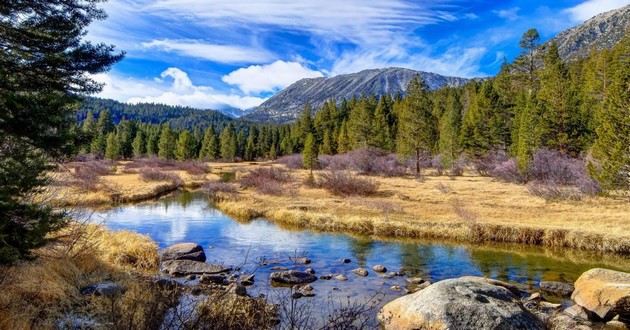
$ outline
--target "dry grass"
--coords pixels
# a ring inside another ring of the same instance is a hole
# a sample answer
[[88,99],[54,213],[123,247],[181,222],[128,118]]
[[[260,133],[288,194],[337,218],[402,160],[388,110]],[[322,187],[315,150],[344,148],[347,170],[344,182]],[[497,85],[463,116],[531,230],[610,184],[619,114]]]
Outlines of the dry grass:
[[[409,177],[395,178],[371,177],[379,186],[379,195],[364,197],[338,197],[324,190],[300,185],[308,175],[308,171],[294,170],[292,175],[303,180],[295,180],[293,189],[298,193],[287,196],[273,196],[259,194],[251,190],[243,190],[239,192],[240,199],[216,203],[220,209],[240,219],[244,219],[262,216],[291,226],[305,227],[327,231],[340,231],[390,237],[434,238],[473,242],[500,242],[572,248],[630,255],[630,204],[624,200],[600,197],[587,198],[579,202],[571,201],[548,202],[543,199],[530,195],[524,185],[500,182],[487,177],[467,175],[461,177],[429,176],[420,182]],[[395,211],[385,212],[364,206],[373,203],[390,203]],[[449,190],[435,189],[440,186],[448,186]]]
[[158,258],[157,245],[146,236],[130,232],[110,232],[99,226],[93,225],[85,226],[76,224],[57,234],[56,242],[36,251],[37,259],[20,263],[11,267],[5,266],[0,269],[0,325],[0,329],[55,328],[58,320],[69,311],[80,310],[87,305],[86,297],[81,295],[79,291],[84,286],[107,279],[122,283],[126,286],[132,287],[131,283],[137,283],[131,274],[141,275],[154,273],[157,269]]

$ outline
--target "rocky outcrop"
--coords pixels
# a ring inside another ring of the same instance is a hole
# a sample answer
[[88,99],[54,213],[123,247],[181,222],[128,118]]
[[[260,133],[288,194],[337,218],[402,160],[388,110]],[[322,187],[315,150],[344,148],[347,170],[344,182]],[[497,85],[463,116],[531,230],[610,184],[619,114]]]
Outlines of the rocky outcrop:
[[202,262],[206,262],[206,256],[203,249],[199,244],[193,243],[179,243],[170,246],[160,251],[160,257],[161,261],[176,260],[190,260]]
[[305,272],[293,270],[287,270],[289,271],[274,272],[270,274],[270,279],[273,284],[288,285],[305,284],[313,282],[318,278],[315,275]]
[[542,291],[558,296],[565,297],[569,297],[574,290],[574,286],[572,284],[568,283],[552,281],[541,281],[539,286]]
[[231,271],[231,267],[215,264],[210,264],[203,262],[194,261],[190,260],[169,260],[161,263],[160,268],[161,271],[172,276],[184,276],[192,274],[214,274],[223,273]]
[[609,319],[617,315],[626,320],[630,320],[630,273],[623,272],[599,268],[594,268],[582,274],[575,283],[575,290],[572,295],[572,299],[579,305],[592,312],[602,319]]
[[544,325],[541,320],[523,307],[518,298],[509,288],[510,286],[498,281],[493,281],[478,277],[463,277],[438,282],[418,292],[398,298],[384,306],[379,313],[378,317],[385,329],[545,329]]

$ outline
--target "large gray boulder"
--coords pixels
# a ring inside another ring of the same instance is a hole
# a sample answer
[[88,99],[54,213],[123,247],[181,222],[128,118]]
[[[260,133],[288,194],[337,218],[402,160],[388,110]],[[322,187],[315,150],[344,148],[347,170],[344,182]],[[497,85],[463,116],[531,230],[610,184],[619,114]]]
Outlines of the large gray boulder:
[[210,264],[203,262],[194,261],[190,260],[169,260],[161,263],[160,268],[161,271],[172,276],[186,276],[192,274],[214,274],[223,273],[231,271],[231,267],[215,264]]
[[420,291],[396,299],[385,305],[379,313],[378,318],[385,329],[515,329],[545,329],[543,322],[523,307],[518,298],[512,291],[514,287],[499,281],[494,281],[479,277],[462,277],[438,282]]
[[288,285],[304,284],[314,282],[317,278],[315,275],[305,272],[293,270],[287,270],[289,271],[274,272],[270,274],[270,279],[273,284]]
[[179,243],[170,246],[160,251],[160,257],[161,261],[176,260],[190,260],[202,262],[206,262],[206,256],[203,249],[199,244],[195,243]]

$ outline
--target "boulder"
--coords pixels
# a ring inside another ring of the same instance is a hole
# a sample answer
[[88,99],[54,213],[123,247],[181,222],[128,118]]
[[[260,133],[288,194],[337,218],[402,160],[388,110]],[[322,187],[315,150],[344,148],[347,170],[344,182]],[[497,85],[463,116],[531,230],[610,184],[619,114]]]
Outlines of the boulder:
[[236,283],[231,283],[231,284],[227,286],[226,291],[233,294],[240,296],[247,296],[247,291],[246,287],[240,284]]
[[158,286],[159,288],[167,290],[170,290],[174,289],[179,285],[178,282],[170,278],[167,278],[161,277],[154,280],[154,284]]
[[200,277],[199,282],[203,284],[218,284],[222,285],[228,283],[227,279],[224,275],[220,274],[205,274]]
[[618,314],[623,320],[630,320],[630,273],[623,272],[600,268],[594,268],[582,274],[575,283],[575,289],[571,297],[577,304],[594,313],[599,317],[607,321]]
[[569,297],[574,290],[574,286],[572,284],[568,283],[552,281],[541,281],[539,286],[542,291],[558,296],[563,297]]
[[194,261],[190,260],[169,260],[161,263],[160,268],[162,272],[168,274],[172,276],[186,276],[192,274],[214,274],[223,273],[231,271],[231,267],[215,264],[210,264],[203,262]]
[[381,265],[376,265],[371,268],[376,272],[380,273],[384,273],[387,272],[387,268],[385,266]]
[[318,278],[312,274],[305,272],[293,270],[287,270],[289,271],[274,272],[270,274],[271,283],[276,284],[292,285],[299,284],[304,284],[313,282]]
[[363,268],[357,268],[351,271],[353,272],[353,273],[359,276],[365,277],[368,276],[368,272],[367,269]]
[[550,317],[547,323],[547,329],[552,330],[593,330],[592,324],[590,321],[572,317],[564,312],[560,312],[562,313],[557,313]]
[[127,290],[124,287],[116,283],[110,281],[106,281],[96,284],[90,285],[80,289],[80,293],[84,295],[93,295],[98,296],[113,297],[121,295]]
[[206,262],[206,256],[203,249],[199,244],[193,243],[179,243],[170,246],[160,251],[160,257],[161,261],[174,260],[190,260],[202,262]]
[[347,258],[343,258],[345,259],[342,259],[342,263],[351,263],[351,259]]
[[394,300],[385,305],[378,314],[378,318],[385,329],[545,329],[544,325],[541,320],[523,307],[516,295],[499,281],[494,281],[479,277],[470,276],[437,282],[423,290]]

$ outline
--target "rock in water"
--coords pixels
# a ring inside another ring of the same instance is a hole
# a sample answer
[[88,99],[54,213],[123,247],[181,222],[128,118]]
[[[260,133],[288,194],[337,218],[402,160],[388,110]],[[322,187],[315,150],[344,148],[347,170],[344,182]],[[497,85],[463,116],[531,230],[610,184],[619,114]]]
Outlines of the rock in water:
[[364,276],[368,276],[368,272],[367,269],[363,268],[357,268],[351,271],[353,272],[353,273],[359,276],[366,277]]
[[574,290],[574,286],[569,283],[558,282],[552,281],[540,281],[540,289],[551,294],[563,297],[569,297]]
[[618,314],[623,320],[630,320],[630,273],[611,270],[600,268],[594,268],[582,274],[575,283],[575,289],[572,295],[572,299],[579,305],[596,314],[603,319],[609,319]]
[[546,329],[541,320],[524,308],[517,297],[506,287],[500,286],[501,282],[488,280],[480,277],[464,277],[437,282],[421,291],[396,299],[384,306],[378,314],[379,320],[385,329],[510,329]]
[[206,256],[204,252],[202,247],[198,244],[194,243],[179,243],[170,246],[160,251],[160,257],[161,261],[174,260],[190,260],[202,262],[206,262]]
[[313,282],[318,278],[312,274],[305,272],[293,270],[287,270],[289,271],[274,272],[270,274],[270,278],[272,283],[279,284],[293,285],[298,284],[304,284]]
[[173,276],[184,276],[192,274],[216,274],[220,273],[229,272],[232,268],[226,266],[214,264],[210,264],[203,262],[194,261],[190,260],[171,260],[163,262],[160,267],[162,272],[169,274]]
[[380,273],[384,273],[387,272],[387,268],[385,266],[381,265],[376,265],[371,268],[376,272]]

